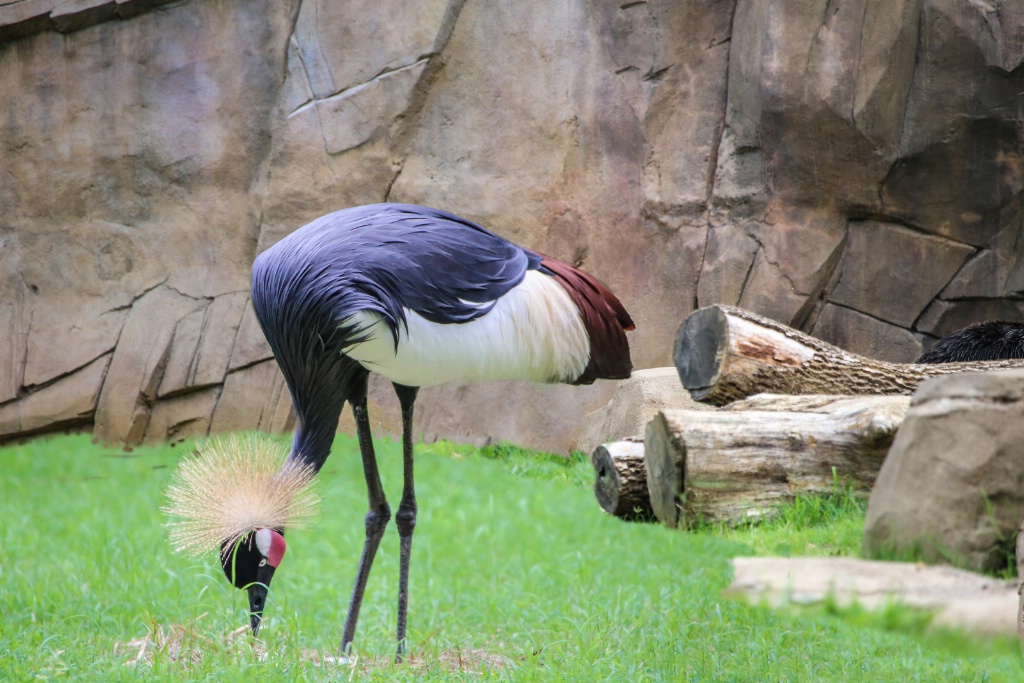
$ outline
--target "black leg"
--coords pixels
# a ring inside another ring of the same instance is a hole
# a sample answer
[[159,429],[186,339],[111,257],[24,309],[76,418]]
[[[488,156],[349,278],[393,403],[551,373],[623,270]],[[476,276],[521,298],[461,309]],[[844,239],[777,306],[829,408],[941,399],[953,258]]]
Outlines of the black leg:
[[365,541],[355,584],[345,622],[341,647],[343,653],[348,654],[354,635],[365,588],[373,561],[391,514],[381,483],[372,443],[372,438],[367,411],[364,376],[362,395],[351,399],[357,428],[357,432],[369,498],[369,510],[365,518]]
[[397,647],[396,662],[401,662],[406,649],[407,614],[408,602],[408,582],[412,537],[415,527],[417,510],[414,487],[412,430],[413,408],[418,388],[394,384],[401,405],[403,433],[403,463],[404,469],[403,492],[396,518],[400,539],[400,567],[397,630]]

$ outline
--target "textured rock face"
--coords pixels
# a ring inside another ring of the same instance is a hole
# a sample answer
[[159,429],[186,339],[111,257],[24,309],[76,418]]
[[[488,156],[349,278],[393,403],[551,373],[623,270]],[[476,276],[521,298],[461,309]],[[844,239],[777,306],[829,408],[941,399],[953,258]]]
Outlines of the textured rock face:
[[1024,440],[1024,370],[1006,370],[995,372],[954,374],[925,381],[918,389],[877,478],[870,497],[864,535],[865,552],[890,557],[892,552],[920,551],[927,561],[944,562],[974,570],[993,571],[1004,568],[1014,547],[1018,526],[1024,517],[1024,474],[1021,467],[1021,444]]
[[[1024,286],[1018,239],[1024,212],[1024,175],[1018,93],[1024,90],[1024,13],[1015,2],[965,3],[948,0],[863,0],[837,6],[824,0],[589,3],[491,3],[457,0],[363,4],[309,0],[162,3],[158,0],[0,0],[0,415],[0,437],[86,424],[104,441],[131,443],[237,428],[288,429],[288,397],[247,304],[249,266],[256,253],[316,216],[345,206],[387,200],[423,203],[456,211],[528,246],[583,265],[617,291],[638,324],[631,338],[636,368],[668,365],[675,328],[694,307],[723,302],[749,308],[861,353],[889,360],[912,360],[934,338],[978,319],[1024,319],[1015,298]],[[607,403],[615,387],[570,388],[509,384],[424,390],[416,423],[421,434],[476,441],[506,439],[557,451],[573,446],[581,416]],[[396,429],[397,405],[387,386],[374,384],[375,422]]]

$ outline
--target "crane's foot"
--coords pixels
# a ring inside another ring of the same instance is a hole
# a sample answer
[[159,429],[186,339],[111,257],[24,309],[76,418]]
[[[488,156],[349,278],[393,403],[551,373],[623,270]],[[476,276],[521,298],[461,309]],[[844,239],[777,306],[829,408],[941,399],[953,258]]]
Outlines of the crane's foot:
[[398,641],[396,653],[394,660],[394,664],[401,664],[405,662],[408,647],[407,644],[407,639],[403,637],[402,639]]

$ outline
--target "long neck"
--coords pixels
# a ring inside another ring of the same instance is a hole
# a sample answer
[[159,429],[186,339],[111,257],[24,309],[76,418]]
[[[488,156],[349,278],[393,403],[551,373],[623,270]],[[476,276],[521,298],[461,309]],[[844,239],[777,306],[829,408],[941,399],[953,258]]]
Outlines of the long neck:
[[293,441],[292,452],[288,459],[300,459],[304,462],[312,464],[317,472],[321,469],[329,455],[339,420],[339,414],[344,404],[342,400],[332,418],[326,415],[321,415],[311,420],[297,415],[297,425]]
[[289,456],[289,460],[300,459],[304,462],[310,463],[317,472],[323,467],[331,453],[331,445],[334,440],[334,435],[338,428],[338,419],[336,415],[333,421],[326,421],[313,425],[304,424],[300,421],[295,430],[295,437],[292,441],[292,455]]
[[290,459],[299,459],[314,466],[318,472],[330,454],[331,447],[337,430],[340,414],[346,401],[355,401],[365,397],[368,372],[357,363],[346,357],[338,355],[329,367],[320,367],[319,371],[308,375],[290,385],[297,424]]

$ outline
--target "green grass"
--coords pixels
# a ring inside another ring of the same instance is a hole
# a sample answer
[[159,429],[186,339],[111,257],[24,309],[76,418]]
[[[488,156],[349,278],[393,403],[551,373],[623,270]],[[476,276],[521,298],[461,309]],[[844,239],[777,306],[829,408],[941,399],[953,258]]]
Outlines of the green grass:
[[[1024,678],[1019,649],[1004,641],[981,645],[956,635],[934,636],[900,610],[889,618],[824,608],[799,612],[776,612],[721,598],[729,579],[729,557],[759,553],[856,554],[862,503],[802,501],[770,524],[742,529],[709,528],[687,534],[651,524],[626,524],[602,514],[593,499],[589,466],[581,456],[565,459],[506,447],[480,449],[448,444],[418,445],[417,475],[420,515],[414,543],[410,609],[411,666],[392,667],[397,571],[397,534],[390,527],[368,587],[356,639],[356,666],[317,663],[337,647],[362,538],[365,494],[355,443],[342,436],[318,480],[323,510],[310,528],[289,531],[289,552],[274,580],[262,637],[267,654],[259,657],[245,637],[227,637],[247,620],[244,594],[229,587],[214,559],[191,561],[169,551],[160,508],[172,468],[187,447],[140,448],[129,455],[90,444],[86,437],[60,437],[0,448],[0,680],[175,681],[463,680],[584,681],[1010,681]],[[379,442],[378,452],[389,497],[397,502],[401,480],[400,452],[395,443]],[[138,650],[124,644],[149,640],[143,664],[129,664]],[[187,663],[174,648],[198,655]],[[177,629],[169,640],[156,635]]]
[[703,525],[697,530],[742,543],[753,549],[751,554],[782,556],[855,556],[859,553],[867,505],[867,496],[837,485],[829,495],[800,495],[790,504],[782,506],[774,516],[763,522],[737,526],[719,525]]

